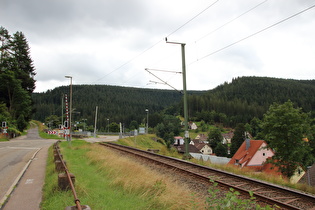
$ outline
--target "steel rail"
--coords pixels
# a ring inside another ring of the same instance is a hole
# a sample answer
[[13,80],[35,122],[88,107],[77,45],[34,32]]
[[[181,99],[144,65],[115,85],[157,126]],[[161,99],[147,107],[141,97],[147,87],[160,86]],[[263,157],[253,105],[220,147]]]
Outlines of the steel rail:
[[[135,148],[108,142],[106,143],[99,143],[102,145],[113,148],[119,150],[123,150],[120,148],[124,148],[123,151],[128,152],[128,150],[131,150],[143,153],[147,155],[156,156],[162,158],[179,162],[182,164],[186,164],[192,166],[208,170],[225,176],[234,177],[245,181],[259,184],[277,191],[284,191],[289,192],[298,196],[304,197],[305,199],[314,200],[315,203],[315,196],[301,192],[297,191],[284,187],[258,180],[257,180],[239,175],[234,174],[220,170],[200,165],[192,163],[191,162],[175,158],[161,155],[149,152]],[[263,195],[258,192],[252,191],[253,195],[260,200],[270,204],[275,204],[281,207],[288,209],[300,209],[300,208],[292,205]],[[231,187],[236,190],[243,194],[247,194],[248,195],[251,190],[244,189],[235,185],[227,183],[218,179],[217,180],[213,180],[219,184],[219,185],[227,187]],[[201,175],[194,172],[188,171],[186,169],[176,168],[178,170],[180,170],[186,173],[190,172],[189,173],[202,179],[205,181],[210,181],[208,176]],[[153,160],[156,162],[162,163],[164,165],[168,165],[164,162],[161,162],[157,160]],[[146,156],[137,154],[144,158],[149,158]],[[176,166],[171,166],[174,167]]]
[[67,175],[68,180],[70,184],[71,189],[74,197],[74,201],[78,210],[82,210],[82,205],[81,207],[80,201],[77,196],[75,188],[73,183],[71,177],[70,173],[60,153],[58,148],[57,147],[59,142],[60,141],[56,142],[55,148],[57,152],[59,158],[65,170],[66,175]]

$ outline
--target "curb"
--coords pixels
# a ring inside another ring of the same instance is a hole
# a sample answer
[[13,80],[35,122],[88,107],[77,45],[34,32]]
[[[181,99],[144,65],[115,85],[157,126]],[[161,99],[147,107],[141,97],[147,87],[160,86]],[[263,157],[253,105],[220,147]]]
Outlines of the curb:
[[24,167],[17,177],[14,181],[13,183],[0,201],[0,210],[6,202],[10,195],[13,191],[15,187],[18,183],[24,174],[26,170],[37,154],[41,149],[40,147],[33,155],[26,165]]

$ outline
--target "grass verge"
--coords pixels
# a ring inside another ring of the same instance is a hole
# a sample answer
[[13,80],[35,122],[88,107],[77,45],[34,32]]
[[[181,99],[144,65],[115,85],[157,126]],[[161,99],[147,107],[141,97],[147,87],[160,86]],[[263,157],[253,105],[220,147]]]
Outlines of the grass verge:
[[[307,185],[308,184],[291,183],[286,179],[284,177],[257,172],[247,168],[240,168],[232,166],[227,164],[223,165],[214,164],[210,163],[212,162],[199,160],[193,158],[189,160],[194,163],[211,167],[230,172],[232,173],[249,177],[256,179],[265,181],[299,190],[309,193],[315,194],[315,188]],[[163,139],[157,138],[155,135],[151,134],[149,135],[140,135],[135,138],[131,137],[118,140],[117,143],[128,146],[135,147],[139,149],[145,150],[150,149],[158,149],[160,150],[159,154],[178,158],[182,159],[182,155],[177,153],[176,149],[167,149]],[[153,138],[157,141],[152,141]]]
[[[114,209],[135,209],[139,210],[144,209],[204,209],[205,205],[205,201],[196,196],[186,188],[175,183],[167,176],[163,176],[149,169],[145,166],[137,163],[133,161],[96,144],[91,144],[84,141],[77,140],[72,142],[71,146],[66,142],[61,142],[61,152],[66,160],[69,171],[76,176],[75,185],[77,193],[82,205],[89,205],[93,210]],[[55,172],[52,154],[52,149],[50,148],[45,181],[43,200],[41,208],[46,210],[55,209],[63,209],[67,206],[74,206],[73,197],[70,191],[63,192],[58,189],[57,178],[57,173]]]

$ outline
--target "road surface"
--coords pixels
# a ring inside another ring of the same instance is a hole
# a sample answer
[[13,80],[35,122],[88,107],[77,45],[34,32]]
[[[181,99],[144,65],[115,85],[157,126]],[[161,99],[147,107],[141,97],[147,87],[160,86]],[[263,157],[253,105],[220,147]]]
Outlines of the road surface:
[[21,177],[31,161],[35,156],[39,150],[43,148],[47,149],[51,145],[58,140],[44,139],[40,138],[38,134],[38,127],[33,128],[29,129],[27,135],[18,137],[9,141],[5,142],[0,142],[0,196],[0,208],[3,203]]

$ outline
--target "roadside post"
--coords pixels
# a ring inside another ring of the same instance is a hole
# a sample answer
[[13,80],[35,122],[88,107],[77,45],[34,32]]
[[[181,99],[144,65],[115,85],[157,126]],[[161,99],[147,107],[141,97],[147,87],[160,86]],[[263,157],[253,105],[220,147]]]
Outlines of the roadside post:
[[2,124],[2,133],[7,136],[8,134],[7,128],[8,129],[6,121],[3,121]]

